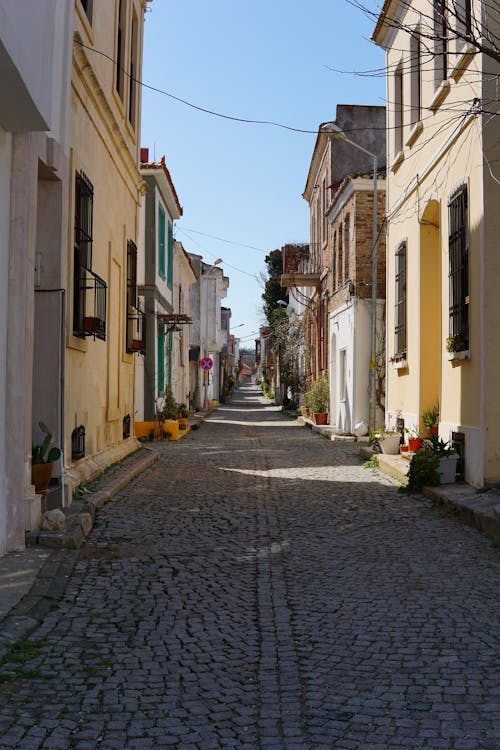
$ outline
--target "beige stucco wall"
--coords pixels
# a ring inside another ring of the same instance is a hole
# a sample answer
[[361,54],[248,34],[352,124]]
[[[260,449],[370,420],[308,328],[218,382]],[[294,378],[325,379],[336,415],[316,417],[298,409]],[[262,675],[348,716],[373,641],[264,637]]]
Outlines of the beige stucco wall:
[[[423,410],[439,399],[440,407],[440,435],[450,440],[452,431],[464,431],[466,438],[466,480],[481,486],[484,478],[483,438],[485,401],[482,373],[487,381],[493,375],[498,383],[498,373],[483,369],[485,296],[483,260],[486,246],[491,247],[492,261],[495,255],[490,232],[498,218],[483,225],[484,205],[483,141],[480,116],[469,113],[474,97],[481,97],[481,56],[471,57],[465,61],[452,41],[449,77],[441,91],[443,97],[440,103],[436,98],[431,58],[424,59],[422,78],[422,115],[419,123],[413,127],[410,122],[410,90],[409,36],[401,31],[394,34],[387,56],[387,70],[394,71],[399,64],[403,65],[403,108],[404,126],[402,151],[396,155],[394,131],[394,107],[388,108],[388,165],[387,207],[388,219],[387,261],[387,314],[388,348],[387,406],[390,419],[400,412],[408,425],[419,422]],[[468,190],[469,245],[470,358],[451,361],[445,346],[449,328],[448,237],[448,202],[455,189],[466,183]],[[394,352],[395,252],[404,239],[407,243],[407,367],[398,367],[390,361]],[[417,10],[424,10],[425,2],[414,3],[404,22],[411,24],[417,21]],[[388,100],[394,101],[395,92],[391,72],[388,78]],[[492,274],[499,261],[490,263]],[[489,396],[497,403],[498,397],[492,391]]]
[[[73,335],[73,296],[69,295],[66,339],[65,450],[67,461],[71,465],[71,431],[82,423],[86,431],[86,457],[107,451],[116,460],[115,445],[122,444],[125,452],[134,448],[133,444],[123,440],[122,421],[127,414],[134,415],[134,355],[126,353],[126,296],[127,240],[138,242],[138,213],[142,183],[138,169],[138,132],[132,128],[128,119],[128,86],[125,86],[124,103],[120,99],[115,87],[114,68],[107,59],[84,48],[74,41],[70,128],[71,153],[70,176],[71,195],[68,228],[68,289],[73,291],[73,248],[75,175],[81,170],[87,175],[94,188],[92,270],[107,283],[106,340],[81,339]],[[76,37],[115,58],[116,21],[117,1],[95,5],[91,27],[77,3]],[[143,39],[141,2],[129,3],[125,34],[129,40],[132,8],[139,22],[139,39]],[[69,465],[72,484],[78,483],[78,467]]]

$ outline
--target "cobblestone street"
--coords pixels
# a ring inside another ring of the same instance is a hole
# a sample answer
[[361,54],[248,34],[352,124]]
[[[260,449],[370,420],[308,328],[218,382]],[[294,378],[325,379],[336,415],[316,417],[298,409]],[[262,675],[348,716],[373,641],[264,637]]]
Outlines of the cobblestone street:
[[79,556],[64,596],[30,639],[15,649],[0,671],[0,749],[121,750],[151,748],[190,750],[384,750],[396,748],[496,750],[500,748],[499,610],[500,594],[499,555],[490,540],[419,498],[399,494],[391,480],[361,465],[356,444],[332,442],[300,426],[263,400],[255,386],[242,386],[229,406],[220,406],[201,428],[177,443],[157,444],[161,459],[103,508]]

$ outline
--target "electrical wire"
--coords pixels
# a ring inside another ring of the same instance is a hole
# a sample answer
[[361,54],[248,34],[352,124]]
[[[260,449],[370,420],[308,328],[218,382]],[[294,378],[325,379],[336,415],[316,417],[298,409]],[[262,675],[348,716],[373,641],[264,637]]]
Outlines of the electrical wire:
[[[294,132],[308,134],[318,135],[318,129],[307,129],[299,128],[268,120],[255,119],[239,117],[218,112],[195,104],[164,90],[146,83],[130,75],[123,67],[119,69],[131,80],[144,88],[163,95],[196,110],[213,116],[232,121],[256,125],[266,125]],[[83,48],[95,53],[109,60],[116,66],[117,62],[113,57],[102,51],[85,44],[79,39],[75,37],[74,41]]]

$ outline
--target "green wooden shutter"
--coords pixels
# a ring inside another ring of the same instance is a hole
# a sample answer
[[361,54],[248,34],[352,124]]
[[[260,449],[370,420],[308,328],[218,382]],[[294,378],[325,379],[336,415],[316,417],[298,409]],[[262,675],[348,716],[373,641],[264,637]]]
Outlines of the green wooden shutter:
[[167,283],[171,289],[173,285],[173,229],[172,224],[170,221],[168,224],[168,241],[167,260],[168,264],[167,275]]
[[173,335],[171,331],[168,335],[167,346],[168,352],[167,375],[167,383],[170,388],[172,387],[172,368],[173,346]]
[[158,219],[158,274],[165,280],[165,212],[162,206],[159,204]]
[[165,395],[165,335],[164,324],[160,323],[158,328],[157,351],[157,388],[158,396],[162,396]]

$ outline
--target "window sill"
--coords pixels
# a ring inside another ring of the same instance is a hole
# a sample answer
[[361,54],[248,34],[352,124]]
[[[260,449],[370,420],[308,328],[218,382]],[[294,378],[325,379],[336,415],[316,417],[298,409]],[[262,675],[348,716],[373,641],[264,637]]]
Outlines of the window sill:
[[397,171],[404,160],[404,151],[400,150],[396,155],[392,163],[390,168],[393,173]]
[[448,95],[451,86],[449,80],[444,80],[440,85],[435,94],[430,104],[429,109],[435,112]]
[[423,130],[423,124],[422,120],[418,120],[415,124],[410,132],[409,136],[406,142],[406,146],[411,147],[415,142]]
[[462,50],[459,51],[457,55],[457,60],[451,73],[451,75],[455,81],[458,81],[470,63],[477,51],[473,44],[467,42]]
[[460,361],[467,360],[471,358],[471,353],[469,349],[464,351],[452,352],[448,352],[447,357],[448,361]]

